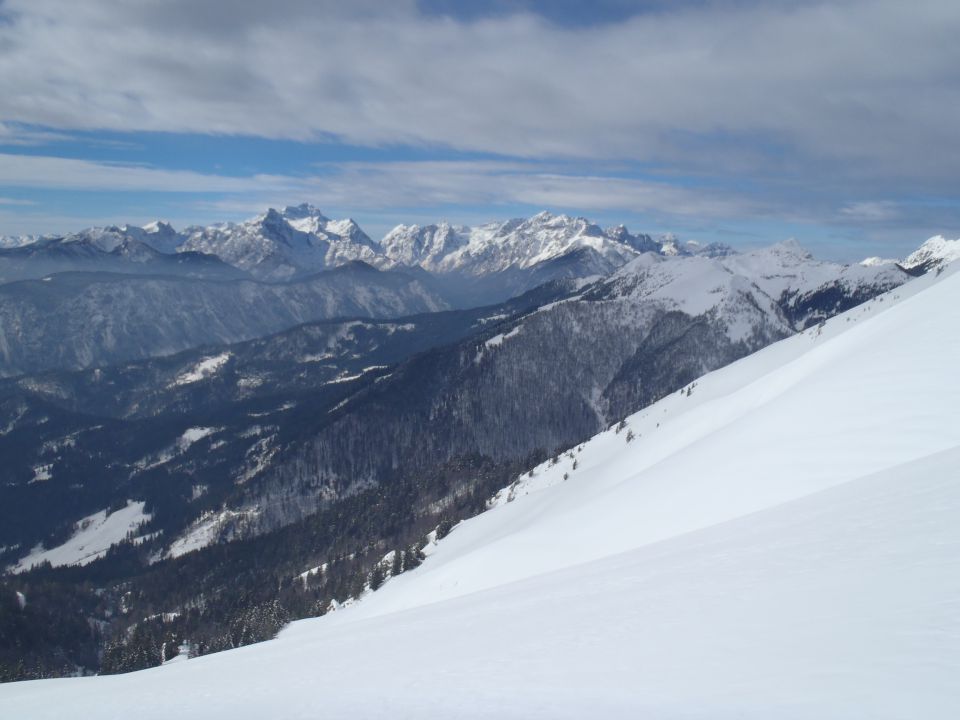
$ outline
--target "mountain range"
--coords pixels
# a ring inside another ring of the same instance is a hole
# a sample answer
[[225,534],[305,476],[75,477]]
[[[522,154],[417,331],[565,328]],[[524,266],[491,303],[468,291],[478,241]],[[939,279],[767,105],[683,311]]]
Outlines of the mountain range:
[[[633,234],[623,225],[604,229],[584,218],[544,212],[532,216],[471,227],[446,223],[397,226],[376,243],[351,219],[331,220],[313,205],[303,204],[278,210],[272,208],[246,222],[193,226],[177,232],[169,223],[157,220],[142,227],[129,225],[92,228],[63,236],[0,236],[0,281],[39,278],[56,271],[89,269],[87,264],[94,258],[102,270],[121,272],[120,265],[106,267],[110,256],[142,266],[127,272],[143,273],[146,264],[151,272],[174,274],[164,268],[161,256],[182,254],[181,263],[199,262],[197,256],[215,259],[260,280],[281,281],[360,261],[380,269],[418,268],[435,275],[480,278],[485,276],[529,273],[532,282],[556,279],[544,270],[552,265],[568,268],[562,277],[572,277],[572,264],[578,277],[603,276],[643,253],[677,256],[721,257],[735,253],[728,245],[681,241],[671,233],[655,239],[647,234]],[[898,264],[907,269],[954,259],[958,253],[957,242],[936,235],[903,261],[868,258],[864,265]],[[199,274],[200,268],[188,268],[182,272]],[[52,263],[48,271],[43,262]]]
[[[681,243],[670,235],[656,241],[647,235],[631,235],[623,225],[605,230],[584,219],[542,212],[530,218],[491,223],[473,228],[442,223],[434,225],[398,225],[377,244],[352,219],[330,220],[314,207],[306,204],[267,211],[243,223],[224,223],[203,227],[189,227],[179,233],[169,224],[158,220],[143,227],[132,226],[93,228],[62,237],[0,237],[0,265],[27,247],[38,257],[68,248],[85,248],[87,252],[113,253],[122,245],[134,256],[142,245],[164,254],[195,253],[212,256],[256,278],[269,281],[286,280],[359,260],[381,269],[418,267],[432,273],[479,277],[495,273],[528,271],[571,255],[579,255],[586,274],[604,275],[642,252],[661,252],[666,255],[725,254],[731,251],[725,246]],[[4,279],[24,279],[27,269],[10,267]],[[30,277],[42,277],[40,268]]]
[[[960,273],[945,264],[941,272],[931,272],[727,365],[680,384],[611,426],[560,447],[489,492],[476,518],[439,524],[413,547],[374,544],[363,579],[326,604],[323,616],[295,623],[265,644],[197,659],[193,636],[171,634],[171,628],[189,629],[171,591],[166,613],[147,617],[138,595],[128,591],[126,609],[139,618],[127,635],[143,639],[153,627],[164,667],[130,675],[0,686],[0,706],[12,715],[59,718],[64,707],[102,717],[165,717],[194,707],[215,718],[276,714],[279,708],[366,716],[557,717],[740,717],[836,718],[951,717],[960,700],[953,673],[957,660],[957,525],[960,491],[954,470],[960,445],[953,363],[960,350]],[[529,339],[540,321],[554,328],[577,322],[581,305],[617,302],[615,317],[645,315],[637,299],[667,303],[669,284],[707,278],[705,295],[717,297],[708,310],[728,340],[778,332],[756,282],[748,289],[735,280],[713,293],[717,260],[697,258],[685,274],[669,259],[621,269],[616,277],[512,321],[469,349],[469,364],[481,369]],[[274,571],[269,580],[302,595],[338,583],[344,560],[332,556],[292,571],[277,558],[275,545],[253,545]],[[273,622],[276,606],[263,605],[237,633]],[[742,267],[797,256],[789,245],[741,263]],[[195,569],[203,549],[177,559],[180,583]],[[744,335],[746,305],[755,305],[751,319],[769,318]],[[124,521],[142,508],[128,503],[112,515]],[[562,395],[571,386],[560,378],[551,391]]]
[[[852,266],[818,260],[793,240],[746,252],[598,227],[581,218],[547,214],[472,228],[448,226],[398,226],[377,244],[351,221],[331,221],[309,205],[269,211],[247,222],[176,231],[166,223],[96,229],[60,238],[9,241],[0,262],[29,277],[0,284],[0,483],[0,600],[30,595],[33,609],[26,615],[0,610],[0,630],[30,649],[22,666],[0,652],[0,679],[90,671],[117,672],[159,665],[183,641],[199,655],[269,638],[289,620],[325,613],[365,593],[386,554],[393,553],[392,573],[421,562],[425,540],[478,513],[503,487],[530,489],[518,476],[557,465],[585,441],[676,395],[688,398],[701,377],[783,342],[813,342],[838,322],[857,323],[854,307],[870,313],[950,271],[960,242],[933,237],[902,262],[872,258]],[[58,257],[75,255],[90,265],[39,271]]]
[[[237,522],[218,522],[223,537],[264,532],[299,520],[317,505],[396,478],[401,457],[407,473],[478,456],[509,463],[577,441],[701,375],[907,281],[911,276],[895,265],[844,266],[818,261],[794,242],[742,254],[675,256],[644,252],[600,280],[556,281],[511,303],[473,311],[407,318],[445,307],[402,274],[352,264],[311,277],[311,292],[323,280],[342,304],[317,310],[317,316],[353,316],[355,320],[307,325],[235,346],[234,335],[265,335],[272,328],[255,324],[262,306],[279,315],[287,293],[302,289],[303,281],[271,284],[235,280],[212,287],[244,290],[223,296],[223,316],[235,318],[235,327],[218,322],[209,293],[196,299],[190,294],[209,284],[139,279],[122,301],[124,327],[151,329],[135,348],[145,355],[170,355],[145,343],[168,336],[204,347],[161,359],[107,366],[95,356],[85,364],[100,366],[80,373],[32,373],[0,386],[7,432],[0,442],[16,450],[17,460],[7,465],[7,487],[25,486],[18,493],[46,495],[55,484],[73,485],[77,474],[98,456],[106,467],[97,483],[84,482],[85,491],[102,503],[103,482],[125,489],[130,481],[142,484],[145,499],[169,492],[174,483],[155,484],[154,475],[220,477],[220,489],[198,503],[191,495],[173,515],[198,518],[191,528],[164,523],[166,537],[196,532],[226,513]],[[4,345],[37,370],[73,366],[93,351],[80,319],[91,315],[109,319],[104,298],[85,284],[84,303],[71,293],[62,305],[71,311],[55,326],[48,308],[46,320],[26,323]],[[215,431],[158,464],[154,463],[206,414],[216,416]],[[66,520],[46,507],[46,521],[32,524],[34,534]],[[120,430],[116,422],[155,427],[171,422],[171,431]],[[87,417],[52,422],[50,406]],[[31,281],[45,290],[59,288],[70,277],[54,276],[49,282]],[[57,451],[80,431],[86,438],[82,448]],[[387,279],[401,284],[389,294],[372,290]],[[109,440],[119,433],[131,439],[138,455],[132,457],[126,443]],[[129,314],[146,297],[150,317]],[[5,545],[14,541],[17,518],[10,517]],[[48,481],[35,483],[36,468],[44,466]],[[103,285],[117,301],[117,282]],[[368,299],[368,305],[345,301],[355,295]],[[397,318],[385,323],[358,318]],[[305,403],[302,394],[320,395]]]
[[[740,255],[725,247],[631,234],[622,226],[604,230],[582,218],[542,213],[525,220],[512,220],[471,228],[446,225],[398,226],[376,244],[352,220],[331,221],[310,205],[269,211],[245,223],[216,225],[177,232],[168,224],[95,228],[62,237],[6,238],[0,256],[0,378],[34,370],[81,369],[165,355],[210,344],[237,342],[287,329],[299,323],[350,316],[381,318],[438,310],[495,304],[556,280],[595,281],[640,258],[697,258],[727,261],[725,267],[736,275],[738,262],[766,262],[755,254]],[[843,275],[849,291],[861,282],[869,287],[871,278],[897,275],[896,262],[873,259],[846,269],[824,262],[792,285],[801,308],[788,321],[801,319],[810,295]],[[914,275],[954,254],[956,242],[934,237],[898,266]],[[777,302],[785,288],[763,287]],[[828,306],[845,302],[839,297],[818,300]],[[747,275],[765,272],[759,267],[743,269]]]

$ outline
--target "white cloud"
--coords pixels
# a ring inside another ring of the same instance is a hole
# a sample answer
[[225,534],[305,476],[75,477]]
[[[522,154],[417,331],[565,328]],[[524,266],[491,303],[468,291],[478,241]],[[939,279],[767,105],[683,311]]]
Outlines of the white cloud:
[[0,154],[0,184],[41,189],[128,191],[166,193],[212,193],[226,196],[205,206],[232,213],[241,208],[261,210],[267,204],[281,205],[303,199],[329,207],[346,207],[371,210],[433,206],[492,205],[515,204],[582,210],[617,210],[708,217],[730,217],[764,211],[761,205],[708,190],[682,189],[669,184],[628,178],[596,176],[559,171],[555,164],[484,161],[438,161],[369,163],[351,162],[322,166],[316,174],[304,177],[269,175],[238,177],[46,156]]
[[856,222],[883,222],[892,220],[898,217],[899,213],[897,204],[889,201],[865,201],[852,203],[841,208],[840,215],[845,219]]
[[71,139],[69,134],[16,127],[7,123],[0,122],[0,144],[11,146],[32,146],[45,145],[52,142],[57,142]]
[[368,208],[442,206],[479,206],[517,203],[538,207],[564,208],[577,211],[617,210],[636,213],[647,212],[700,217],[729,217],[766,212],[761,204],[712,189],[681,188],[668,183],[632,178],[592,175],[562,170],[560,165],[546,163],[479,161],[429,161],[425,162],[345,163],[331,167],[329,172],[306,180],[306,186],[317,200],[327,206]]
[[289,178],[267,175],[240,177],[206,174],[190,171],[168,170],[143,165],[112,163],[57,157],[0,153],[0,185],[47,189],[138,191],[171,192],[222,192],[229,193],[271,190],[282,190],[294,181]]
[[205,0],[117,4],[106,0],[6,0],[9,21],[0,25],[2,120],[54,127],[243,134],[304,139],[334,136],[350,143],[435,145],[521,157],[630,158],[720,175],[825,177],[870,185],[910,182],[955,187],[960,159],[955,118],[960,114],[960,4],[946,0],[756,3],[675,5],[622,22],[581,28],[554,25],[532,15],[505,15],[469,22],[417,14],[414,3],[363,3],[348,12],[338,3],[281,0],[224,4]]

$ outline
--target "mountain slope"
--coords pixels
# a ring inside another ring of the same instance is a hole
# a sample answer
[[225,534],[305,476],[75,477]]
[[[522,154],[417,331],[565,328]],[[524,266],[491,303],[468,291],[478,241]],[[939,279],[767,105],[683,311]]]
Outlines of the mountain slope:
[[[304,324],[271,336],[229,345],[214,345],[169,356],[82,371],[37,373],[0,382],[0,558],[23,548],[20,558],[42,540],[50,547],[63,542],[63,533],[85,516],[134,496],[162,509],[154,517],[167,534],[180,534],[189,522],[210,511],[219,510],[225,496],[241,493],[244,479],[263,469],[281,448],[326,422],[330,410],[362,387],[383,380],[397,363],[436,347],[454,343],[567,294],[562,286],[553,286],[492,308],[429,313],[392,320],[357,319]],[[311,495],[306,512],[317,510]],[[192,487],[205,488],[202,496],[193,493]]]
[[0,377],[51,369],[78,369],[173,353],[203,345],[235,342],[272,333],[306,322],[335,317],[394,317],[447,309],[447,304],[418,280],[404,273],[379,272],[359,262],[286,283],[266,283],[249,280],[199,280],[157,275],[138,276],[104,273],[61,273],[45,279],[0,285]]
[[276,641],[126,676],[13,684],[0,687],[0,709],[13,716],[54,717],[65,707],[103,717],[193,715],[216,718],[313,715],[507,717],[810,718],[951,718],[960,708],[953,669],[960,660],[960,579],[956,559],[960,553],[960,486],[954,469],[960,460],[959,387],[952,380],[960,350],[960,274],[950,271],[923,279],[715,372],[628,419],[626,428],[602,433],[555,464],[543,464],[499,495],[492,510],[453,529],[420,568],[395,578],[352,608],[290,626]]
[[70,272],[105,272],[132,274],[148,274],[199,279],[234,279],[248,277],[245,273],[214,256],[190,251],[173,255],[160,252],[150,244],[114,227],[88,231],[63,238],[50,238],[38,240],[19,247],[0,248],[0,284],[32,279],[39,279],[55,273]]
[[[548,303],[521,318],[495,321],[466,340],[425,353],[388,370],[373,383],[359,383],[355,392],[332,407],[316,405],[308,416],[306,403],[298,412],[277,417],[281,429],[253,476],[246,465],[233,474],[243,478],[224,513],[243,519],[243,527],[226,523],[224,538],[267,532],[296,521],[319,504],[339,500],[361,488],[380,484],[409,482],[449,463],[473,466],[477,459],[504,465],[542,454],[579,440],[692,380],[795,331],[779,304],[757,287],[753,279],[769,276],[769,265],[750,265],[750,274],[735,274],[714,258],[659,258],[647,254],[608,279],[585,288],[579,296]],[[872,295],[884,290],[886,274],[875,274]],[[811,261],[804,256],[791,270],[798,276]]]

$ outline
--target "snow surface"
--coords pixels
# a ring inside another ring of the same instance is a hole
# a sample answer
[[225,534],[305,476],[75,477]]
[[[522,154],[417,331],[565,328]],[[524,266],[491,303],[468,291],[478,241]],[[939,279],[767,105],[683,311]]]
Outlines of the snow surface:
[[171,387],[185,385],[195,383],[213,376],[229,361],[232,356],[230,352],[224,352],[214,356],[204,358],[198,362],[191,368],[177,376],[171,384]]
[[164,465],[185,452],[195,443],[222,430],[222,428],[214,427],[191,427],[184,431],[171,446],[167,447],[155,454],[142,459],[133,466],[140,472]]
[[25,571],[48,560],[52,566],[85,565],[105,555],[108,549],[113,545],[123,541],[130,532],[137,530],[140,524],[151,519],[149,514],[144,513],[145,502],[129,501],[126,506],[108,515],[106,509],[85,517],[76,523],[74,534],[62,545],[46,550],[39,546],[35,547],[28,556],[21,559],[10,571],[16,573]]
[[747,340],[756,332],[786,336],[794,330],[782,313],[779,304],[789,297],[805,297],[838,283],[852,294],[858,290],[874,292],[895,287],[908,281],[911,276],[895,265],[865,266],[860,264],[844,265],[816,260],[795,241],[788,241],[747,253],[718,256],[668,257],[646,253],[626,264],[596,286],[608,288],[607,297],[633,301],[654,302],[668,309],[676,309],[693,316],[710,313],[725,324],[728,337],[735,342]]
[[167,552],[167,557],[176,558],[207,546],[217,541],[221,537],[222,533],[234,523],[251,515],[252,511],[238,511],[224,510],[219,512],[210,511],[204,514],[196,521],[180,536],[172,542]]
[[514,337],[520,333],[520,326],[518,325],[505,334],[501,333],[494,336],[486,340],[484,344],[486,348],[497,348],[501,346],[504,340]]
[[523,477],[495,498],[489,511],[452,529],[418,569],[395,578],[350,608],[291,625],[274,641],[123,676],[37,681],[0,685],[0,716],[42,718],[72,714],[95,717],[311,718],[315,717],[412,718],[952,718],[960,716],[960,475],[960,383],[955,382],[960,346],[960,275],[951,268],[938,277],[930,275],[705,377],[598,436]]

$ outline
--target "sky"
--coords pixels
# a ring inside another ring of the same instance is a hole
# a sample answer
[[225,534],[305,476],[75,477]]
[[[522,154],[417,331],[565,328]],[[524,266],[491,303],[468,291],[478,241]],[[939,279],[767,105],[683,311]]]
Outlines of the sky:
[[794,237],[823,257],[902,256],[933,234],[960,236],[960,4],[954,0],[873,1],[553,0],[402,1],[248,0],[0,0],[0,235],[66,232],[88,226],[167,219],[179,227],[248,218],[270,207],[310,202],[332,217],[353,217],[375,238],[397,223],[478,223],[548,211],[586,216],[603,225],[625,223],[631,230],[750,247]]

